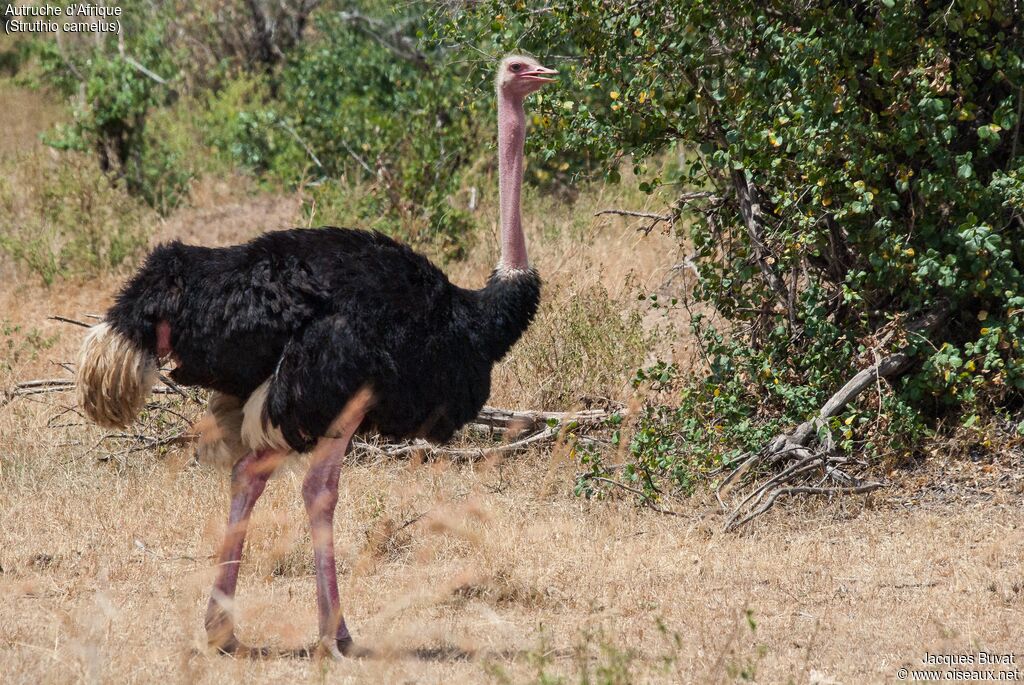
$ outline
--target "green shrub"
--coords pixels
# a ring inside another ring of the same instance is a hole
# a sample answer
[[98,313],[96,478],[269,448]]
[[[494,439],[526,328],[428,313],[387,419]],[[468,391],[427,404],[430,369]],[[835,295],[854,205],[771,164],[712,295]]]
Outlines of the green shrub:
[[[862,405],[851,405],[829,426],[842,450],[908,451],[941,416],[964,417],[1022,401],[1024,361],[1020,312],[1024,311],[1024,159],[1019,120],[1024,79],[1024,28],[1011,5],[975,0],[948,5],[891,0],[845,4],[818,1],[802,5],[655,0],[647,3],[588,0],[563,5],[475,3],[441,11],[438,36],[462,48],[464,58],[517,46],[571,57],[557,66],[566,74],[562,92],[550,92],[543,100],[542,148],[586,154],[603,163],[612,181],[623,158],[631,159],[646,191],[677,182],[707,195],[687,202],[700,277],[693,295],[716,309],[725,324],[697,321],[708,367],[698,380],[680,379],[666,407],[654,407],[639,428],[667,438],[667,445],[638,449],[637,463],[683,482],[674,467],[707,452],[717,463],[763,445],[769,437],[809,418],[856,370],[901,347],[919,363]],[[683,145],[694,153],[672,174],[645,173],[645,159],[671,145]],[[908,319],[944,308],[950,312],[937,330],[925,337],[901,333]]]
[[167,142],[167,128],[152,129],[149,125],[153,109],[173,103],[179,95],[172,83],[159,74],[176,74],[173,54],[165,38],[168,28],[167,17],[160,12],[154,14],[125,11],[121,45],[117,36],[101,34],[96,41],[76,41],[71,47],[64,47],[56,41],[40,40],[33,45],[39,60],[39,80],[67,95],[74,108],[73,123],[59,127],[43,140],[56,149],[95,154],[101,170],[113,180],[121,181],[129,193],[139,197],[164,214],[178,205],[187,191],[191,175],[183,169],[181,151]]
[[[299,156],[295,141],[284,135],[284,131],[275,130],[275,116],[264,108],[270,98],[268,85],[264,77],[242,74],[226,83],[223,88],[205,93],[200,118],[203,140],[214,150],[219,159],[257,174],[273,169],[301,167],[303,158]],[[282,154],[288,155],[289,159],[277,159]]]
[[23,361],[35,361],[41,352],[49,349],[59,340],[59,335],[45,336],[37,329],[23,330],[23,326],[15,325],[4,319],[0,319],[0,350],[4,350],[0,358],[0,371],[11,372]]
[[464,90],[467,75],[460,69],[427,70],[424,63],[401,58],[354,22],[332,12],[316,16],[316,34],[285,64],[276,85],[276,96],[240,112],[234,126],[224,131],[222,147],[229,149],[248,167],[294,184],[309,180],[364,186],[376,200],[361,203],[360,222],[371,221],[393,226],[411,241],[438,238],[452,256],[464,252],[468,224],[448,204],[448,196],[458,187],[460,170],[474,155],[471,142],[479,137],[479,123],[471,90]]
[[[345,12],[320,12],[314,16],[314,31],[291,55],[267,85],[229,87],[217,103],[236,102],[237,117],[216,116],[223,125],[214,124],[219,149],[230,151],[236,160],[255,172],[291,183],[359,186],[368,197],[358,203],[358,223],[381,226],[415,243],[433,243],[445,256],[459,258],[468,250],[471,224],[468,215],[452,206],[451,197],[460,189],[466,170],[480,159],[493,156],[495,108],[492,81],[495,60],[455,60],[443,46],[430,44],[417,38],[427,30],[426,6],[414,4],[394,10],[382,2],[350,3]],[[526,177],[543,188],[564,189],[582,163],[575,155],[546,153],[532,156]],[[541,118],[534,125],[543,127],[548,120]]]
[[126,192],[122,184],[111,184],[89,157],[76,153],[65,153],[57,162],[47,154],[23,154],[8,163],[9,168],[0,178],[0,224],[5,228],[0,234],[0,250],[22,268],[37,275],[47,286],[60,277],[78,277],[93,276],[118,267],[138,255],[147,243],[146,212]]
[[[241,166],[259,178],[291,186],[344,185],[361,188],[358,223],[379,225],[413,242],[434,244],[441,254],[458,259],[469,248],[470,218],[450,203],[468,168],[482,158],[494,158],[494,98],[492,80],[496,59],[458,60],[447,47],[424,40],[434,6],[416,3],[396,7],[380,0],[324,4],[310,16],[307,3],[253,4],[278,15],[281,45],[266,59],[247,4],[232,0],[216,11],[192,0],[177,0],[144,13],[126,7],[121,42],[108,35],[97,40],[35,41],[38,81],[66,95],[74,109],[74,121],[46,136],[53,148],[93,153],[104,171],[164,215],[185,201],[192,178],[211,171],[213,161]],[[526,180],[571,200],[574,176],[589,165],[590,156],[567,149],[532,152]],[[538,129],[551,125],[553,118],[542,114],[533,123]],[[185,123],[199,134],[190,141],[180,135]]]

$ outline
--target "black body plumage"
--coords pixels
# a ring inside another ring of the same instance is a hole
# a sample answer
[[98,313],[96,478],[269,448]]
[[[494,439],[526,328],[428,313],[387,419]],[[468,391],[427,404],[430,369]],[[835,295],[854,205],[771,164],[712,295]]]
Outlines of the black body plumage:
[[371,390],[374,402],[362,426],[392,438],[424,437],[441,443],[477,414],[489,395],[491,368],[521,336],[538,310],[541,281],[534,270],[503,275],[495,272],[481,291],[458,288],[425,257],[381,233],[329,227],[269,232],[243,245],[221,248],[190,246],[175,242],[155,248],[137,274],[125,285],[106,317],[111,326],[146,351],[157,353],[156,325],[163,320],[170,324],[171,344],[177,367],[170,376],[178,383],[206,387],[244,399],[271,376],[266,409],[268,421],[279,427],[290,448],[307,452],[325,433],[350,398],[363,387]]

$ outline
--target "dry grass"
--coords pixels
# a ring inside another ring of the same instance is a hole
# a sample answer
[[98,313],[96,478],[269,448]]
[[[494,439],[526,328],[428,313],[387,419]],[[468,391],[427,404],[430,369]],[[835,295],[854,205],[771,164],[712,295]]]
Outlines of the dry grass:
[[[1024,584],[1024,512],[1018,498],[1000,494],[983,502],[897,505],[879,497],[830,505],[788,504],[740,534],[722,534],[718,507],[696,499],[683,506],[680,517],[665,517],[616,501],[586,502],[571,495],[575,467],[561,450],[540,449],[503,464],[356,463],[346,468],[335,530],[346,616],[357,638],[380,651],[380,659],[328,663],[283,659],[244,662],[206,653],[201,621],[227,502],[227,476],[222,470],[193,466],[190,453],[145,451],[104,462],[95,427],[51,425],[70,395],[18,400],[0,408],[0,660],[3,682],[426,682],[580,682],[586,670],[591,682],[882,682],[929,653],[1020,650]],[[600,187],[572,208],[537,199],[527,213],[533,260],[545,276],[548,293],[538,323],[495,374],[494,403],[512,406],[578,401],[585,395],[626,399],[628,375],[651,343],[664,354],[686,355],[685,317],[634,310],[636,292],[663,291],[681,252],[671,236],[640,237],[628,222],[592,218],[594,209],[622,203],[638,209],[643,199]],[[255,512],[236,609],[243,640],[292,648],[311,642],[316,626],[309,532],[298,490],[302,464],[298,461],[273,480]],[[61,375],[52,361],[71,359],[82,332],[45,317],[103,311],[118,280],[105,277],[90,283],[60,283],[52,289],[7,278],[0,286],[0,389],[17,380]],[[240,178],[203,182],[193,188],[194,206],[153,228],[154,241],[177,237],[214,245],[245,239],[260,230],[303,223],[298,197],[255,195]],[[451,269],[459,284],[480,284],[495,261],[493,209],[485,196],[479,220],[485,233],[471,259]]]
[[[202,614],[227,495],[224,473],[184,465],[187,455],[140,455],[124,466],[98,464],[78,451],[45,444],[46,432],[29,429],[17,440],[5,439],[3,468],[0,504],[8,523],[0,534],[0,654],[7,682],[262,681],[326,676],[330,682],[424,682],[521,681],[615,663],[628,675],[617,682],[729,682],[750,671],[759,682],[806,682],[812,670],[844,682],[881,681],[928,653],[1019,649],[1024,515],[1019,506],[988,505],[964,509],[873,510],[859,501],[842,508],[781,512],[759,523],[746,535],[722,535],[720,516],[694,502],[682,519],[658,517],[619,503],[581,503],[567,492],[573,468],[539,453],[499,468],[387,463],[355,465],[347,468],[336,529],[347,617],[358,638],[382,651],[381,659],[321,665],[300,660],[236,661],[203,653]],[[244,638],[256,643],[292,647],[308,643],[315,629],[312,569],[296,466],[273,481],[254,518],[237,610]],[[422,513],[424,518],[398,531],[400,525]],[[758,627],[751,631],[745,615],[748,610]]]
[[6,156],[30,150],[39,146],[38,134],[48,129],[54,124],[67,118],[64,108],[57,100],[37,91],[29,91],[17,86],[8,78],[0,78],[0,102],[4,102],[4,130],[0,138],[0,156]]

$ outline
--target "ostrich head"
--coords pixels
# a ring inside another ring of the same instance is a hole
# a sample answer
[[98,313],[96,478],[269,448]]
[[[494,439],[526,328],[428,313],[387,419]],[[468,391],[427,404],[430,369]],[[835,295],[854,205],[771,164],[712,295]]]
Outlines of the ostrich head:
[[527,56],[514,54],[505,57],[500,63],[496,78],[496,87],[500,94],[520,98],[524,98],[528,95],[538,90],[545,84],[555,80],[550,76],[556,75],[557,71],[544,67],[534,58]]

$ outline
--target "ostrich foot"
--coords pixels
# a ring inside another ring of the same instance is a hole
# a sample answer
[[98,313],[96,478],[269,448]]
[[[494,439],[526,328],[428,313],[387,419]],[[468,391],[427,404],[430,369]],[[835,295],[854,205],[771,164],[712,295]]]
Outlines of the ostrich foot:
[[255,647],[247,645],[241,642],[232,634],[225,639],[211,640],[207,644],[218,653],[223,655],[246,659],[255,659],[268,657],[273,655],[272,649],[264,647]]
[[252,647],[241,642],[235,635],[233,622],[222,612],[216,612],[207,622],[207,646],[220,654],[242,658],[260,658],[272,656],[274,651],[266,647]]
[[209,647],[214,649],[219,653],[231,655],[238,653],[244,646],[236,637],[234,631],[234,624],[225,611],[218,606],[211,604],[207,616],[205,625],[207,637],[207,643]]
[[340,660],[346,658],[371,658],[375,656],[375,652],[367,647],[356,645],[351,637],[337,639],[329,638],[323,638],[309,650],[311,658]]

